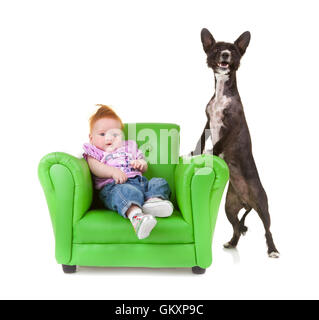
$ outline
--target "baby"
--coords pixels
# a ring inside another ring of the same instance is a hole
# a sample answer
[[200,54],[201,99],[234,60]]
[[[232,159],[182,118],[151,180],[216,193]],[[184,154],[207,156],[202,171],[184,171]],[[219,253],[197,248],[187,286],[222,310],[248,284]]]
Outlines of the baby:
[[171,215],[173,211],[173,204],[168,200],[171,192],[168,184],[166,180],[161,178],[153,178],[148,181],[142,174],[147,170],[148,166],[143,154],[138,148],[136,142],[132,140],[124,141],[123,136],[123,124],[121,120],[113,110],[107,106],[103,105],[97,105],[101,107],[97,111],[90,119],[90,135],[89,133],[90,144],[84,144],[84,157],[87,161],[94,180],[95,188],[99,190],[99,197],[107,208],[116,211],[125,218],[129,218],[139,239],[147,238],[157,222],[155,217],[166,217]]

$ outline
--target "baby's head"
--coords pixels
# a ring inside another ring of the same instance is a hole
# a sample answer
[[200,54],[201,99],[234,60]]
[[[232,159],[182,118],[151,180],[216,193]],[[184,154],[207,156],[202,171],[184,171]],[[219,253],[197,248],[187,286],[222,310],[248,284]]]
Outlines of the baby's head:
[[96,113],[91,116],[89,121],[90,125],[90,133],[89,135],[90,143],[102,150],[109,152],[111,152],[121,146],[123,138],[123,133],[122,131],[124,127],[122,121],[114,111],[109,107],[105,105],[97,104],[101,107],[96,111]]

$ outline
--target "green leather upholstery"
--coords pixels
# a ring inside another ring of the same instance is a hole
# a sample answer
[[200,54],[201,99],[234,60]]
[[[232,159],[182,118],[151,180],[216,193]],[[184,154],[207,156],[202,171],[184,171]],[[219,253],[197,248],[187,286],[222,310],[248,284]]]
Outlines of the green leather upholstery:
[[90,172],[86,161],[61,152],[50,153],[41,159],[38,169],[38,175],[46,197],[55,237],[55,255],[58,263],[68,265],[103,266],[182,267],[189,267],[198,266],[205,269],[212,264],[212,240],[218,211],[222,195],[229,176],[228,167],[222,159],[211,155],[204,155],[188,158],[179,157],[179,126],[175,124],[149,123],[138,123],[136,124],[126,124],[124,131],[126,139],[135,140],[144,153],[149,163],[149,168],[145,175],[147,178],[156,177],[164,177],[168,182],[172,191],[171,200],[174,204],[175,208],[173,215],[167,218],[157,218],[158,223],[148,238],[139,241],[128,219],[124,219],[116,213],[106,209],[97,208],[92,200],[94,191]]
[[191,225],[185,222],[180,213],[176,209],[169,219],[161,218],[156,218],[158,223],[148,238],[141,240],[138,239],[128,219],[124,219],[118,214],[112,211],[99,209],[101,210],[89,210],[86,215],[77,223],[74,229],[73,242],[78,244],[83,243],[134,243],[163,243],[167,244],[174,243],[193,243],[193,231]]

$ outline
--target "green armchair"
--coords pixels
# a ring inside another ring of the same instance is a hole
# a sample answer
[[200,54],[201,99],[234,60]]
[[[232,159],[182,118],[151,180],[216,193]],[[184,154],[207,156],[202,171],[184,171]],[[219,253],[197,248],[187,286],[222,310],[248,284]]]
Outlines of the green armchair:
[[228,167],[222,159],[211,155],[204,155],[189,157],[179,157],[179,126],[174,124],[152,123],[138,123],[136,124],[125,124],[124,134],[126,139],[135,140],[146,156],[149,166],[146,177],[161,177],[167,180],[172,191],[171,198],[175,208],[172,216],[165,218],[157,218],[158,223],[148,238],[142,240],[138,239],[128,219],[124,219],[116,213],[99,206],[92,183],[91,175],[86,161],[61,152],[50,153],[42,158],[38,167],[38,175],[45,194],[52,223],[55,239],[55,255],[57,262],[61,264],[65,273],[76,272],[76,266],[148,267],[161,268],[191,267],[194,273],[202,273],[212,264],[212,239],[221,198],[229,176]]

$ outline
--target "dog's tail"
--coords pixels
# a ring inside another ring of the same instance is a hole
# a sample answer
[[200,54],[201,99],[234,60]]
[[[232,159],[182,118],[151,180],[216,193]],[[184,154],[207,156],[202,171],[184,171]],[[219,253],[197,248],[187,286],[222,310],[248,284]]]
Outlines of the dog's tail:
[[249,210],[248,208],[242,217],[239,223],[240,223],[240,231],[243,235],[247,232],[248,228],[244,225],[245,221],[245,219],[248,214],[252,209],[253,208],[249,208]]

